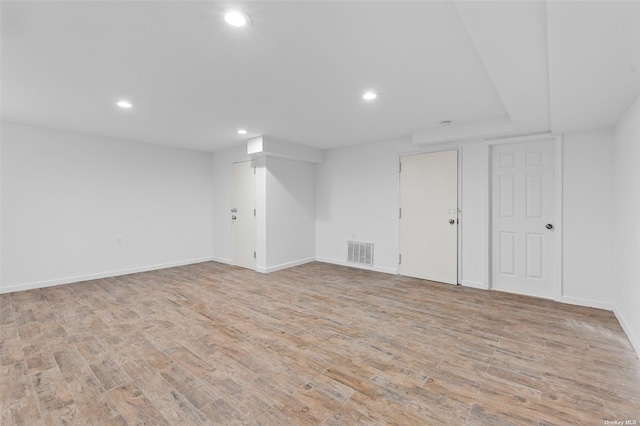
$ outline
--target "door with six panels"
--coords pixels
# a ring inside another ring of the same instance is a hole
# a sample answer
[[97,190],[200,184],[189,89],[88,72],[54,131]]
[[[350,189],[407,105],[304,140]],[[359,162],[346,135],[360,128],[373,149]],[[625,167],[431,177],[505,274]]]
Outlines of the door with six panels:
[[554,140],[547,139],[519,143],[495,145],[492,148],[491,200],[492,220],[491,244],[492,250],[492,288],[512,292],[554,299],[556,293],[554,263],[557,232],[555,228],[555,149]]

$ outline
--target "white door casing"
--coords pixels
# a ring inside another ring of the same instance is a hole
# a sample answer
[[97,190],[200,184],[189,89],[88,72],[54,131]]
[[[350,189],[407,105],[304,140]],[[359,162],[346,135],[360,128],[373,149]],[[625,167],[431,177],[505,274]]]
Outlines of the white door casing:
[[400,261],[399,270],[402,275],[457,285],[458,274],[458,150],[445,151],[405,156],[400,157]]
[[255,255],[256,247],[256,220],[255,216],[256,192],[255,163],[252,161],[246,161],[233,164],[233,193],[232,202],[233,206],[231,211],[232,219],[233,237],[233,252],[232,265],[251,269],[256,269],[256,263]]
[[558,228],[559,224],[557,212],[559,202],[557,198],[559,190],[556,186],[556,144],[554,138],[546,137],[521,142],[493,145],[491,151],[491,283],[493,289],[553,299],[558,297],[558,283],[556,277],[559,232]]

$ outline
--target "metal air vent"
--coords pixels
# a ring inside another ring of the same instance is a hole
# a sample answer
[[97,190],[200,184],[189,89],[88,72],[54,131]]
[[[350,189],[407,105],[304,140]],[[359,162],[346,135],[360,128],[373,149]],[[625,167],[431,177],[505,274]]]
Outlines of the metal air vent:
[[373,259],[374,247],[373,243],[367,243],[351,241],[347,241],[347,263],[355,263],[364,265],[373,266]]

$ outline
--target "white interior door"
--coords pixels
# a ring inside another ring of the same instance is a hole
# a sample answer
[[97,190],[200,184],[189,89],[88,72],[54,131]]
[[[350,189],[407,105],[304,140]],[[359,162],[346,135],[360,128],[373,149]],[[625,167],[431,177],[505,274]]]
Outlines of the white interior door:
[[492,146],[492,153],[492,287],[500,290],[554,299],[555,294],[554,259],[557,234],[554,229],[555,213],[554,141],[549,139],[535,141]]
[[400,157],[400,273],[403,275],[457,285],[458,225],[458,154],[457,150],[438,152]]
[[252,160],[233,164],[233,197],[232,201],[233,205],[231,212],[232,217],[233,239],[233,255],[232,264],[238,266],[251,269],[255,269],[256,263],[255,255],[256,245],[256,223],[255,216],[256,194],[255,166]]

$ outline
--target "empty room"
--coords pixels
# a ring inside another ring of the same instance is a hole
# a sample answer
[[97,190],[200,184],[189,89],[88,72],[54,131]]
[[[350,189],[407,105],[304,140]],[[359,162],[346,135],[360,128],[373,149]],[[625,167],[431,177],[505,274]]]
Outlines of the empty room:
[[0,6],[0,424],[8,425],[636,425],[640,419],[640,1],[1,1]]

